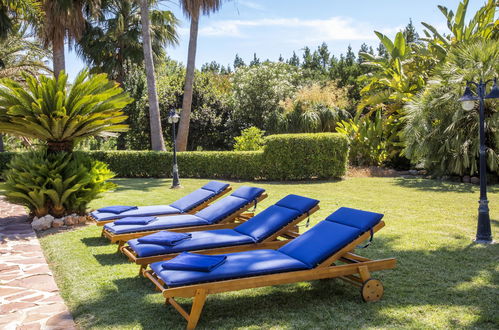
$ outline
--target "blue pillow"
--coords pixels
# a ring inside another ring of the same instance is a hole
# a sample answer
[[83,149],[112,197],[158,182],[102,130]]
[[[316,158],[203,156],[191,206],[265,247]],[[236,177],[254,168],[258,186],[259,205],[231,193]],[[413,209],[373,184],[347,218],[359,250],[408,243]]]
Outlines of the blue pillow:
[[158,219],[159,218],[152,216],[148,216],[150,217],[127,217],[114,221],[115,226],[116,225],[145,225]]
[[215,269],[219,266],[224,263],[227,257],[224,255],[206,255],[196,254],[187,252],[183,252],[176,257],[166,262],[162,263],[162,268],[168,270],[186,270],[204,272],[209,272]]
[[137,206],[127,206],[115,205],[117,206],[112,206],[101,208],[97,210],[99,212],[108,213],[118,214],[131,210],[139,209],[138,208]]
[[364,232],[368,231],[373,227],[383,218],[383,214],[366,211],[344,207],[342,207],[327,217],[326,220],[357,228]]
[[217,194],[229,187],[229,184],[216,181],[210,181],[201,188],[202,189],[211,191]]
[[265,190],[261,188],[245,186],[241,186],[241,187],[234,191],[231,195],[232,196],[242,198],[248,200],[248,201],[252,201],[259,197]]
[[309,211],[319,203],[319,200],[309,198],[293,194],[290,194],[278,201],[275,205],[292,209],[299,211],[301,215],[302,214]]
[[139,243],[172,246],[176,245],[183,241],[192,237],[192,234],[188,233],[179,233],[167,231],[161,231],[156,233],[145,236],[137,239]]

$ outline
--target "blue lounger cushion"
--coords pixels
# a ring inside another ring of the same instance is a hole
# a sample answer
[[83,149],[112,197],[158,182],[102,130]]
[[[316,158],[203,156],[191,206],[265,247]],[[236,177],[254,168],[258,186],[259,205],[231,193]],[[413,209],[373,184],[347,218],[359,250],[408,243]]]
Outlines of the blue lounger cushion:
[[315,267],[350,242],[359,236],[362,232],[356,228],[328,221],[321,221],[312,228],[295,239],[285,245],[279,249],[282,253],[301,261],[311,268]]
[[196,215],[212,224],[220,221],[250,202],[255,202],[256,206],[256,199],[262,195],[265,190],[261,188],[254,187],[242,186],[234,191],[231,195],[224,198],[196,213]]
[[113,206],[110,206],[98,209],[97,211],[101,213],[107,213],[118,214],[123,213],[123,212],[137,209],[137,206],[128,206],[117,205]]
[[196,271],[166,270],[162,267],[163,261],[150,264],[151,269],[164,281],[167,286],[172,287],[187,285],[198,283],[226,280],[235,278],[293,271],[308,269],[308,266],[300,261],[275,250],[256,250],[244,252],[225,254],[227,258],[224,263],[215,269],[208,273]]
[[256,242],[259,242],[270,236],[288,224],[301,215],[308,212],[320,202],[317,200],[301,196],[291,194],[278,201],[276,204],[269,207],[244,223],[233,229],[238,232],[253,237]]
[[220,266],[225,262],[227,257],[224,255],[208,255],[196,254],[187,252],[183,252],[175,258],[169,260],[162,263],[162,268],[168,270],[182,270],[202,272],[210,272]]
[[[164,230],[181,227],[208,225],[216,223],[243,207],[260,196],[266,190],[259,188],[242,186],[229,196],[222,199],[212,204],[194,215],[187,214],[179,215],[175,215],[164,217],[159,217],[157,221],[143,226],[137,225],[116,225],[112,223],[105,224],[104,228],[115,234],[121,234],[135,232],[155,230]],[[234,194],[245,197],[239,197],[233,196]]]
[[167,231],[161,231],[150,235],[147,235],[141,238],[137,238],[139,243],[150,244],[156,244],[170,246],[174,246],[187,239],[190,239],[192,235],[189,233],[179,233]]
[[152,216],[148,217],[126,217],[113,222],[117,225],[145,225],[154,221],[158,219],[157,218]]
[[[290,195],[283,198],[278,204],[285,205],[291,204],[303,208],[303,212],[283,206],[272,205],[247,221],[233,229],[228,229],[192,232],[192,238],[179,244],[174,247],[165,246],[159,243],[157,247],[155,244],[142,244],[145,242],[136,239],[128,241],[128,245],[134,250],[138,257],[146,257],[158,255],[214,248],[246,244],[257,243],[262,241],[287,225],[302,214],[307,212],[316,205],[319,201],[305,197],[294,195]],[[144,237],[152,236],[157,234],[153,234]]]
[[179,210],[168,205],[156,205],[152,206],[140,206],[134,210],[126,211],[120,214],[116,214],[112,213],[95,211],[91,212],[91,216],[98,221],[105,221],[123,218],[126,217],[149,216],[165,215],[172,214],[178,214]]
[[98,221],[107,221],[132,216],[153,216],[162,215],[179,214],[187,212],[205,202],[211,198],[219,194],[227,188],[229,187],[229,184],[216,181],[211,181],[199,189],[191,193],[168,205],[139,206],[132,210],[122,212],[118,214],[100,211],[101,209],[91,212],[91,215]]
[[[232,229],[220,229],[216,230],[191,232],[191,239],[184,240],[173,246],[169,246],[161,244],[145,244],[138,239],[132,239],[127,242],[130,247],[134,250],[138,257],[148,257],[158,255],[182,252],[185,251],[193,251],[205,249],[215,248],[246,244],[250,244],[255,242],[252,237],[239,233]],[[152,235],[142,237],[145,238]]]
[[115,234],[121,234],[144,231],[159,230],[165,230],[173,228],[183,227],[188,226],[194,226],[209,225],[210,223],[205,220],[198,217],[194,215],[186,214],[181,215],[175,215],[164,217],[157,217],[159,219],[146,225],[117,225],[114,223],[108,223],[104,225],[105,229]]
[[346,225],[360,229],[363,232],[370,230],[373,227],[383,218],[383,214],[366,211],[344,207],[342,207],[327,217],[326,220]]

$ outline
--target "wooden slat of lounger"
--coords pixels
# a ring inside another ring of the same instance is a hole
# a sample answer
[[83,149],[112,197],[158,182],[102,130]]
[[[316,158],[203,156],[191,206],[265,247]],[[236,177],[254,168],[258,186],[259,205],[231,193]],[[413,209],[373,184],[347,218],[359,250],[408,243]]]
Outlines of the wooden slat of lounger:
[[[190,210],[184,213],[167,214],[159,215],[155,215],[158,217],[171,216],[183,214],[194,214],[196,213],[202,209],[206,208],[210,203],[217,199],[218,199],[226,194],[232,190],[232,187],[229,186],[218,194],[215,195],[210,198],[204,202]],[[118,219],[114,219],[102,221],[98,221],[93,217],[89,214],[88,213],[87,218],[87,219],[93,222],[98,226],[104,226],[106,223],[110,223],[115,221]]]
[[[107,238],[113,243],[118,242],[118,243],[122,242],[121,244],[131,239],[137,238],[164,230],[176,232],[201,231],[205,230],[224,229],[232,229],[240,223],[234,223],[234,221],[240,220],[245,222],[246,218],[239,219],[239,216],[245,212],[253,206],[254,201],[251,201],[227,217],[223,219],[218,223],[210,225],[198,226],[183,227],[167,229],[160,229],[148,231],[141,231],[132,233],[120,234],[114,234],[104,228],[102,231],[102,235]],[[257,203],[258,203],[268,197],[268,196],[265,192],[256,199]]]
[[[292,221],[287,225],[275,233],[259,243],[245,244],[226,247],[215,248],[191,251],[189,252],[204,254],[220,254],[240,252],[259,249],[278,249],[290,240],[284,240],[278,241],[277,239],[281,236],[287,234],[289,230],[320,209],[319,205],[314,207],[307,213],[301,215]],[[180,253],[173,253],[141,258],[137,257],[134,251],[128,246],[123,246],[121,250],[129,259],[131,261],[139,265],[147,265],[154,262],[169,260],[177,256]]]
[[[273,274],[221,281],[171,288],[165,288],[163,285],[157,286],[161,289],[165,298],[172,297],[193,297],[197,289],[204,289],[211,294],[268,286],[315,280],[328,278],[332,278],[349,275],[358,274],[360,266],[366,266],[369,271],[376,271],[395,268],[396,261],[393,257],[388,259],[376,260],[361,262],[353,264],[335,265],[327,267],[298,271]],[[144,274],[151,279],[156,277],[150,269]],[[152,281],[158,285],[157,278]]]

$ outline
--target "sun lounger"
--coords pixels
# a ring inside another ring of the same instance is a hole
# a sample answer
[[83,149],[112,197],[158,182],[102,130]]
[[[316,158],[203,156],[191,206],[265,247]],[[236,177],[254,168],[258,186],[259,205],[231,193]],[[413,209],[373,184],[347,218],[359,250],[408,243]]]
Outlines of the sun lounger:
[[253,214],[245,215],[243,213],[252,207],[256,207],[257,203],[267,197],[264,189],[253,187],[242,186],[236,190],[230,195],[221,199],[200,211],[195,214],[187,214],[159,217],[155,220],[145,225],[117,225],[113,223],[104,224],[102,235],[107,238],[113,243],[118,242],[120,248],[126,241],[151,234],[163,230],[178,232],[233,228],[240,222],[248,219]]
[[130,217],[155,216],[177,215],[186,213],[193,214],[206,207],[210,203],[227,193],[232,189],[229,184],[216,181],[211,181],[202,187],[172,203],[168,205],[132,206],[114,206],[102,208],[89,213],[88,218],[93,221],[99,226],[109,223],[121,218]]
[[319,209],[318,200],[291,194],[261,212],[233,229],[221,229],[188,233],[189,237],[177,237],[178,233],[162,232],[127,241],[128,245],[121,248],[122,252],[133,262],[141,266],[139,275],[146,269],[148,264],[158,261],[172,259],[182,252],[187,251],[206,254],[219,254],[259,249],[277,248],[283,245],[290,239],[294,238],[296,234],[291,232],[296,225],[308,217]]
[[[371,260],[352,253],[358,245],[369,238],[384,226],[381,214],[346,208],[341,208],[300,236],[276,250],[270,249],[257,250],[226,254],[226,260],[211,271],[171,270],[164,264],[175,260],[157,262],[150,265],[151,269],[144,272],[145,276],[151,280],[162,293],[168,303],[172,305],[188,322],[187,328],[192,329],[196,327],[208,294],[219,293],[266,286],[330,278],[339,278],[360,287],[362,298],[366,301],[377,301],[383,296],[383,286],[380,281],[372,278],[370,272],[394,268],[396,263],[396,259]],[[175,297],[190,297],[194,298],[190,314],[175,301]]]

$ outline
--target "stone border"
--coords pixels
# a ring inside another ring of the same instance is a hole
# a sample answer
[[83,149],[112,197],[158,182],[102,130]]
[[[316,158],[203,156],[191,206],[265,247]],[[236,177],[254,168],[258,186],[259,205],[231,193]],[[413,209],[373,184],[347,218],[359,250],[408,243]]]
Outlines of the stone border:
[[9,204],[0,198],[0,316],[0,328],[5,330],[18,329],[77,329],[73,319],[59,293],[58,288],[44,256],[38,239],[30,224],[26,213],[23,207]]

